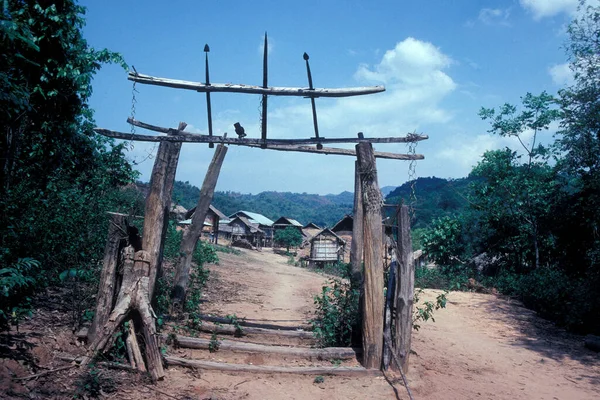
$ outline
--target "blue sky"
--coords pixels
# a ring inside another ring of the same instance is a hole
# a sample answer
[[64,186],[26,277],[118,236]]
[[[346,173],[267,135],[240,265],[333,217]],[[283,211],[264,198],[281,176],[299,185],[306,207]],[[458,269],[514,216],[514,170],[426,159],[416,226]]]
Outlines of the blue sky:
[[[509,140],[487,134],[488,124],[477,117],[480,107],[495,107],[507,102],[516,104],[525,93],[555,92],[571,80],[564,50],[566,27],[577,11],[578,0],[524,0],[502,1],[439,0],[421,1],[225,1],[80,1],[87,9],[85,35],[91,46],[119,51],[141,74],[204,82],[204,43],[210,44],[211,82],[262,84],[262,41],[265,30],[269,36],[269,86],[308,86],[302,53],[309,53],[315,87],[346,87],[385,84],[386,93],[343,99],[316,99],[320,131],[322,137],[354,137],[360,130],[368,137],[399,136],[415,131],[429,135],[430,139],[419,143],[416,150],[426,157],[417,163],[416,176],[465,177],[486,150],[517,145]],[[216,190],[256,193],[268,190],[327,194],[353,189],[354,161],[352,157],[288,153],[230,146]],[[190,132],[207,133],[205,94],[137,84],[136,118],[152,124],[175,127],[180,120],[188,123]],[[130,132],[126,119],[131,113],[132,84],[120,67],[106,66],[95,76],[92,102],[98,127]],[[240,121],[250,137],[259,137],[259,95],[212,94],[213,132],[233,134],[233,123]],[[313,137],[310,101],[303,98],[269,98],[269,137],[304,138]],[[206,144],[184,144],[176,177],[200,187],[213,151]],[[400,185],[408,179],[408,162],[378,159],[379,186]],[[155,144],[135,143],[127,157],[138,162],[142,180],[149,180],[153,160],[147,156],[156,152]],[[375,145],[376,150],[406,153],[406,145]]]

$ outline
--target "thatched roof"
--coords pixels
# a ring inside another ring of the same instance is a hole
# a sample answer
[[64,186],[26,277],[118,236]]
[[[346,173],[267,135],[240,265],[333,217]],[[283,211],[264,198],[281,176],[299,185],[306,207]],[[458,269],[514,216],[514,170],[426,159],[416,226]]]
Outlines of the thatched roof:
[[331,228],[331,231],[335,232],[348,231],[352,231],[353,229],[353,216],[348,214],[347,214],[340,220]]
[[322,228],[312,222],[310,222],[303,226],[303,229],[316,229],[321,230]]
[[[218,216],[220,220],[224,222],[225,223],[231,219],[228,217],[215,207],[211,204],[209,207],[209,212],[212,212]],[[195,213],[196,207],[194,207],[187,211],[187,212],[185,216],[186,220],[192,218],[193,214]]]
[[312,238],[310,240],[311,244],[313,242],[321,236],[323,236],[327,235],[332,236],[337,239],[338,243],[346,245],[346,241],[339,236],[334,232],[328,228],[325,228],[320,232]]

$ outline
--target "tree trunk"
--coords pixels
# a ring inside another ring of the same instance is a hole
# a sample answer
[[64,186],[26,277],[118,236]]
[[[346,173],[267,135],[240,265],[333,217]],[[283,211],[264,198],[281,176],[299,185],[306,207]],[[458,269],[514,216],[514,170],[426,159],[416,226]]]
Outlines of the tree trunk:
[[203,183],[195,212],[193,216],[191,224],[184,232],[180,248],[180,255],[178,259],[175,278],[175,285],[171,294],[173,301],[174,311],[180,311],[184,302],[189,283],[192,256],[201,233],[208,210],[213,198],[215,188],[223,161],[227,152],[227,147],[219,143],[216,149]]
[[362,331],[363,335],[363,363],[366,368],[378,370],[381,366],[383,347],[383,321],[384,317],[383,274],[382,256],[383,252],[382,239],[382,195],[378,185],[375,158],[371,143],[362,142],[356,146],[361,184],[364,219],[363,235],[364,245],[364,293]]
[[106,242],[103,261],[103,266],[101,274],[94,317],[92,324],[88,332],[88,338],[89,342],[93,342],[98,329],[104,326],[112,309],[113,303],[116,293],[116,272],[120,254],[122,242],[127,238],[126,219],[126,215],[115,213],[108,213],[110,217],[107,242]]
[[410,226],[410,218],[407,205],[402,205],[399,212],[398,219],[399,228],[398,231],[398,267],[396,285],[396,302],[395,306],[396,312],[395,331],[396,335],[395,340],[395,350],[398,357],[402,364],[402,369],[405,373],[408,371],[412,332],[412,321],[414,294],[414,264]]
[[[171,203],[172,191],[181,147],[181,143],[167,142],[161,142],[154,163],[150,184],[150,191],[146,200],[144,225],[142,241],[142,248],[150,253],[151,261],[149,279],[149,288],[150,300],[153,296],[156,279],[160,276],[162,259],[162,251],[164,247],[164,236],[167,228],[169,208]],[[180,122],[179,127],[185,128],[186,124]]]

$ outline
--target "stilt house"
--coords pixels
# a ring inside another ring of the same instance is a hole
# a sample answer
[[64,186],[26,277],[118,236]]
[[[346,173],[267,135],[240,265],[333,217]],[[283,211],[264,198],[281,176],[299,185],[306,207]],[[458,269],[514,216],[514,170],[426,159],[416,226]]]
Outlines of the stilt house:
[[343,260],[345,251],[346,242],[332,231],[330,229],[326,228],[316,235],[310,240],[311,248],[309,261],[312,265],[316,264],[335,263]]

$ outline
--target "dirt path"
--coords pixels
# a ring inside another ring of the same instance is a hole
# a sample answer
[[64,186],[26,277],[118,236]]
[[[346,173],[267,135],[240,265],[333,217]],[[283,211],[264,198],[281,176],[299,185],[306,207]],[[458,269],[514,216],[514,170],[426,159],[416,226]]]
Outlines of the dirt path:
[[[490,295],[453,292],[448,295],[448,307],[435,313],[436,323],[423,323],[421,329],[413,335],[413,350],[408,377],[415,399],[468,399],[523,400],[527,399],[572,400],[600,399],[600,355],[583,348],[583,338],[562,331],[515,302]],[[102,372],[120,385],[109,397],[130,400],[153,399],[252,400],[265,399],[408,399],[401,384],[397,384],[397,395],[384,377],[340,377],[326,376],[322,383],[315,383],[312,375],[230,373],[173,367],[166,370],[167,376],[155,386],[149,385],[144,376],[108,370]],[[313,295],[320,293],[327,276],[286,264],[287,258],[266,250],[262,252],[243,251],[241,255],[219,253],[220,264],[212,267],[201,312],[222,315],[232,314],[252,320],[292,326],[307,322],[314,310]],[[82,378],[77,370],[73,369],[26,382],[13,381],[10,377],[29,375],[29,371],[16,361],[0,359],[0,399],[15,398],[15,394],[30,398],[49,398],[62,399]],[[65,365],[58,357],[61,353],[80,354],[83,349],[66,325],[53,323],[53,312],[37,314],[23,330],[30,331],[27,338],[34,347],[31,352],[37,363],[48,368]],[[169,347],[168,354],[180,357],[249,365],[304,366],[333,366],[329,361],[268,354],[237,353],[223,350],[211,353],[205,350],[178,349]],[[225,338],[229,340],[255,341],[259,343],[302,346],[310,346],[310,342],[294,339],[290,342],[270,336],[253,337],[249,335],[241,339]],[[426,290],[422,300],[433,299],[438,292]],[[344,366],[357,366],[357,360],[343,361]],[[199,334],[206,339],[211,334]]]
[[[583,348],[581,337],[565,333],[515,302],[491,295],[453,292],[448,295],[448,308],[437,312],[435,323],[423,323],[420,331],[413,335],[413,351],[409,380],[416,399],[600,399],[600,359],[598,355]],[[221,264],[213,269],[219,278],[209,286],[207,311],[223,314],[232,313],[249,318],[294,325],[309,318],[313,308],[312,297],[320,291],[327,277],[286,264],[286,258],[265,250],[261,253],[245,251],[243,256],[221,255]],[[396,398],[390,386],[380,378],[327,378],[324,384],[314,385],[311,378],[284,376],[265,377],[253,376],[236,379],[221,376],[215,380],[216,387],[224,392],[245,378],[251,382],[236,387],[245,389],[237,394],[251,399],[268,398],[279,399]],[[424,300],[433,298],[437,291],[425,291]],[[222,288],[228,294],[220,302],[218,293]],[[402,387],[398,387],[400,398],[408,398]],[[242,288],[237,294],[231,293],[227,288]]]
[[265,249],[261,252],[244,251],[242,256],[219,253],[220,264],[211,268],[211,275],[206,292],[206,304],[202,311],[223,315],[232,314],[254,321],[267,321],[281,325],[291,326],[306,323],[313,309],[313,295],[319,292],[327,277],[287,264],[286,257],[274,253],[269,249]]
[[[574,399],[600,399],[600,357],[595,353],[585,349],[581,337],[568,334],[536,316],[534,312],[524,308],[517,302],[499,298],[495,296],[473,293],[452,292],[448,296],[449,301],[448,308],[436,314],[436,323],[426,324],[413,338],[413,348],[417,355],[412,357],[411,383],[418,398],[429,399]],[[436,291],[427,291],[431,299]]]

